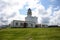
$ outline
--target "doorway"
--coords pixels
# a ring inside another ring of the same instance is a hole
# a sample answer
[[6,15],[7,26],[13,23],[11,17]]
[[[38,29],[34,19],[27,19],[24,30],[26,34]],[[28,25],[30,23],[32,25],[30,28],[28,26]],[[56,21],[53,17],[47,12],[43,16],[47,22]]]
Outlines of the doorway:
[[24,23],[24,28],[25,28],[29,25],[27,23]]

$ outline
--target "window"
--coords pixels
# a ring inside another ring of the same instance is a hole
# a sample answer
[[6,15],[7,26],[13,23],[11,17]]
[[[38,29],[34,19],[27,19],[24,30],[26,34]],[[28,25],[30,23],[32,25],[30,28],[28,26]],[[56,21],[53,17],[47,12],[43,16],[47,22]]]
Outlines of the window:
[[33,24],[30,25],[33,26]]
[[15,24],[18,25],[18,23]]

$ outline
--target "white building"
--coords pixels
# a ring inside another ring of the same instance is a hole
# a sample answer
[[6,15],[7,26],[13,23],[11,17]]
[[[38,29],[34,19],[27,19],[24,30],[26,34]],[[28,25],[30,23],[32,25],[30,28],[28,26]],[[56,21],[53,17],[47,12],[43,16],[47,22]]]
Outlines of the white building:
[[32,16],[32,12],[30,8],[29,8],[27,13],[27,17],[25,17],[25,21],[15,20],[12,21],[10,25],[12,27],[25,27],[23,28],[30,27],[35,27],[35,26],[37,22],[37,17],[34,17]]
[[11,22],[10,26],[13,27],[25,27],[23,28],[30,27],[35,27],[35,23],[33,22],[28,21],[24,21],[14,20],[15,21]]
[[27,13],[27,17],[25,17],[25,21],[26,21],[34,22],[36,25],[37,21],[37,17],[33,17],[32,14],[32,12],[30,8],[29,8]]

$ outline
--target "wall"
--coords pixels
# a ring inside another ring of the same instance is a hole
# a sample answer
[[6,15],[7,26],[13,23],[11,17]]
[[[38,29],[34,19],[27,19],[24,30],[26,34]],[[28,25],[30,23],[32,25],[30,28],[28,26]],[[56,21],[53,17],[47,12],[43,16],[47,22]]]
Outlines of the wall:
[[[30,21],[23,21],[15,20],[11,22],[10,26],[13,27],[24,27],[24,23],[25,23],[29,24],[25,27],[35,27],[35,23]],[[21,25],[22,22],[23,25]],[[17,26],[16,24],[17,22]]]

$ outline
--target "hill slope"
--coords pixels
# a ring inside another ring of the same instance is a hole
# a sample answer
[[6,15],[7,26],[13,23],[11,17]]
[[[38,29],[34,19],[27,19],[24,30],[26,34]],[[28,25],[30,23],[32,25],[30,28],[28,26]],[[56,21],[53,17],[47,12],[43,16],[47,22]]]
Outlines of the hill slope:
[[7,28],[9,29],[4,29],[0,30],[0,40],[60,40],[60,28]]

